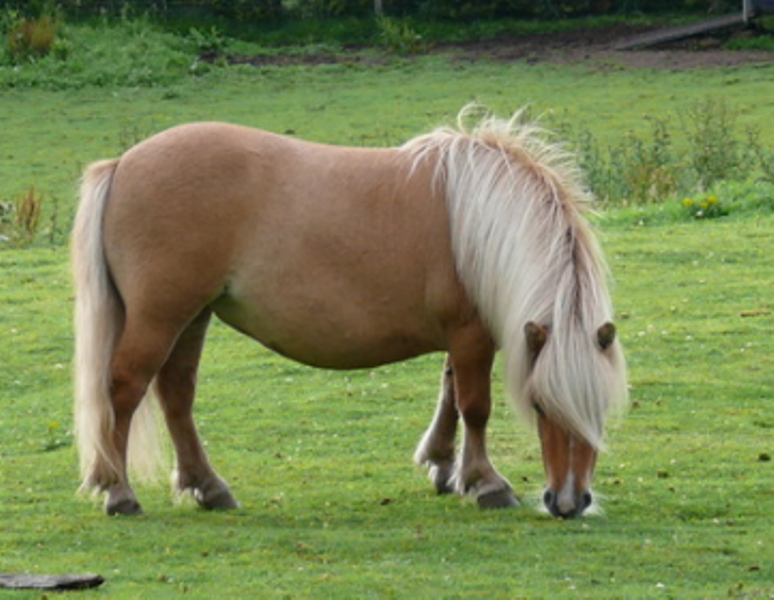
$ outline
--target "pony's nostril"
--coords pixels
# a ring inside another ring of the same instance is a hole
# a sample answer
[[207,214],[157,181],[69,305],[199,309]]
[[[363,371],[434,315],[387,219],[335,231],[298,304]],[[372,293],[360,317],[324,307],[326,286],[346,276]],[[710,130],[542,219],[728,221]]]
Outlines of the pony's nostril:
[[544,504],[547,508],[551,509],[554,504],[555,500],[555,495],[550,489],[546,489],[543,495],[543,500]]
[[581,510],[584,510],[591,506],[593,499],[591,492],[587,492],[589,491],[583,493],[582,498],[582,505]]

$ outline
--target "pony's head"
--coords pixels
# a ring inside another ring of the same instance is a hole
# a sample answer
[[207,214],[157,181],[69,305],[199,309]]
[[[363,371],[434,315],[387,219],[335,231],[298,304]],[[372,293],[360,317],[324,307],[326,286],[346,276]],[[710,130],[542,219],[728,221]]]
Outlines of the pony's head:
[[[547,482],[543,495],[544,508],[554,517],[571,518],[582,515],[594,502],[591,485],[601,441],[602,414],[592,419],[576,420],[557,410],[550,383],[537,380],[547,375],[546,369],[557,368],[556,364],[550,365],[552,334],[550,328],[530,321],[525,325],[524,332],[530,367],[529,396],[529,402],[536,415],[537,424]],[[614,324],[608,321],[599,326],[595,331],[589,333],[585,351],[594,353],[593,358],[585,357],[582,361],[592,369],[598,364],[604,371],[607,365],[617,371],[616,363],[621,359]],[[605,407],[610,399],[604,398],[610,388],[603,382],[608,378],[602,373],[597,373],[603,381],[595,382],[590,378],[576,390],[578,394],[597,394],[597,398],[580,399],[583,404]]]
[[580,516],[592,503],[590,485],[598,451],[602,448],[604,423],[609,410],[626,402],[626,366],[612,321],[613,310],[607,285],[608,267],[585,215],[592,199],[575,158],[563,145],[551,142],[549,134],[520,111],[505,121],[489,115],[477,121],[472,129],[464,124],[479,108],[471,105],[460,113],[458,130],[443,128],[407,144],[417,162],[435,152],[439,154],[436,170],[437,185],[443,185],[449,210],[453,249],[459,275],[498,345],[505,352],[506,379],[517,407],[524,416],[537,417],[548,483],[544,498],[547,509],[558,517]]

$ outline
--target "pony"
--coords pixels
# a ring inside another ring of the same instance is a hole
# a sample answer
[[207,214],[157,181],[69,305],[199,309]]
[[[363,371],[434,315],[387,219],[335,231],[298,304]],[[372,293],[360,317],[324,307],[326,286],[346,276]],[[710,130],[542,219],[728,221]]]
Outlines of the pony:
[[[519,413],[537,423],[547,481],[543,497],[545,508],[556,517],[579,517],[592,503],[591,483],[608,413],[626,402],[625,362],[613,321],[606,263],[585,214],[591,199],[573,155],[521,111],[503,119],[469,105],[459,113],[456,127],[444,126],[393,148],[355,148],[314,143],[232,124],[202,121],[173,127],[135,145],[117,159],[95,162],[84,172],[71,244],[75,291],[75,422],[83,489],[104,492],[108,515],[142,513],[127,472],[150,473],[159,465],[153,412],[163,414],[176,456],[175,485],[209,510],[239,507],[229,487],[210,464],[192,415],[200,356],[212,315],[289,359],[330,370],[370,368],[432,352],[446,353],[436,412],[414,455],[417,463],[425,466],[437,492],[471,495],[482,508],[510,507],[521,503],[510,485],[488,458],[485,433],[491,410],[490,380],[496,351],[503,351],[506,384]],[[151,391],[162,410],[148,412]],[[458,453],[455,440],[460,421],[464,429]]]

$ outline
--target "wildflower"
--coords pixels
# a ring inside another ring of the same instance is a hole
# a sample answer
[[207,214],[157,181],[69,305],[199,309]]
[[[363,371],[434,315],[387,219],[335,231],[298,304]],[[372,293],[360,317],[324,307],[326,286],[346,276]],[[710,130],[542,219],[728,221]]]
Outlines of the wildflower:
[[693,201],[692,198],[688,197],[682,201],[683,206],[687,208],[689,208],[693,205]]
[[717,197],[713,195],[709,195],[706,201],[709,206],[717,205],[719,201]]

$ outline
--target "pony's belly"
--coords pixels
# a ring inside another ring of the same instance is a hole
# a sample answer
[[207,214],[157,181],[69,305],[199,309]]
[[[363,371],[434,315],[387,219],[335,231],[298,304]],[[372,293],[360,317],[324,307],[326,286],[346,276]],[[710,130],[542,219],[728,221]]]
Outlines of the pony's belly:
[[259,342],[268,348],[286,357],[310,366],[335,369],[347,369],[368,368],[404,360],[423,354],[444,349],[444,344],[417,318],[393,314],[391,318],[364,318],[360,314],[356,319],[347,311],[304,310],[298,311],[278,310],[267,307],[246,306],[229,298],[221,298],[213,307],[219,318],[229,325]]

